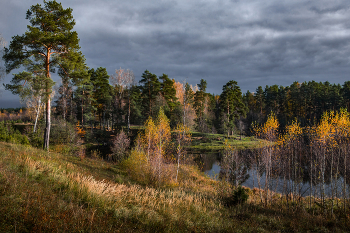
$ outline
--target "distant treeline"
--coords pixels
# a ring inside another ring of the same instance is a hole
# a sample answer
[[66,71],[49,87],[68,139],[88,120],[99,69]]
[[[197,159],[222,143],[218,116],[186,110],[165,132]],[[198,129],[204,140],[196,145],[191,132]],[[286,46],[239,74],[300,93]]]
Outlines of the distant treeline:
[[[276,116],[282,128],[293,121],[298,121],[301,126],[311,126],[318,122],[325,111],[330,110],[349,109],[350,101],[350,81],[346,81],[343,85],[318,82],[313,81],[300,83],[296,82],[286,87],[275,85],[257,88],[255,92],[248,92],[243,95],[236,81],[230,81],[224,85],[221,95],[206,93],[207,83],[203,78],[196,86],[185,83],[178,82],[170,78],[165,74],[158,76],[146,70],[142,75],[140,80],[137,84],[132,70],[118,69],[114,75],[109,75],[104,67],[88,70],[89,76],[79,83],[74,83],[67,78],[62,77],[62,84],[55,91],[55,103],[54,114],[72,122],[78,121],[83,125],[87,126],[114,129],[132,125],[141,125],[150,117],[155,118],[161,107],[169,119],[171,126],[175,127],[178,123],[182,123],[188,127],[201,132],[231,134],[235,132],[250,134],[252,124],[263,124],[272,111]],[[39,112],[42,117],[45,107],[43,97],[36,93],[25,97],[32,120]],[[6,112],[18,112],[20,108],[8,110]],[[11,85],[7,86],[11,90]]]
[[251,125],[255,122],[259,124],[264,123],[271,112],[275,113],[282,128],[293,121],[298,121],[303,126],[313,125],[320,120],[323,113],[328,110],[338,110],[342,108],[349,108],[350,102],[350,80],[342,85],[318,82],[313,81],[301,83],[296,82],[286,87],[275,85],[263,87],[259,86],[254,93],[248,92],[243,95],[236,81],[230,81],[223,86],[223,92],[219,95],[206,93],[207,82],[203,79],[195,86],[178,82],[164,74],[158,77],[146,70],[143,74],[139,83],[135,83],[133,73],[128,70],[117,70],[115,75],[109,76],[103,67],[96,70],[90,69],[90,82],[78,87],[73,94],[72,103],[61,104],[67,101],[62,97],[67,96],[63,90],[71,90],[69,84],[63,84],[59,90],[60,95],[57,100],[57,113],[68,117],[71,113],[79,120],[96,124],[97,120],[103,126],[111,126],[116,127],[129,124],[141,124],[150,117],[155,117],[158,113],[160,108],[163,108],[173,127],[181,122],[189,127],[202,132],[217,133],[231,133],[235,131],[250,133]]
[[5,113],[3,112],[10,113],[21,113],[19,112],[23,111],[27,109],[24,107],[19,107],[17,108],[0,108],[0,112]]
[[192,86],[187,83],[181,83],[169,78],[166,74],[158,76],[146,70],[142,75],[139,83],[135,83],[134,75],[132,71],[122,69],[116,70],[116,74],[109,76],[105,68],[101,67],[97,69],[89,69],[90,78],[79,85],[74,87],[71,82],[66,81],[56,90],[56,114],[66,119],[75,119],[81,122],[82,125],[98,126],[102,128],[121,128],[122,126],[141,125],[150,117],[155,118],[162,108],[169,119],[172,128],[181,123],[192,129],[202,132],[218,133],[216,132],[230,133],[234,132],[236,121],[245,116],[247,109],[243,102],[243,95],[236,81],[230,81],[223,87],[223,91],[221,95],[215,95],[206,92],[207,82],[202,79],[197,85]]
[[342,108],[349,109],[350,101],[350,81],[345,82],[343,85],[337,84],[331,84],[327,81],[323,83],[321,82],[310,81],[301,83],[295,82],[289,86],[284,87],[276,85],[266,86],[264,90],[260,85],[253,94],[248,91],[244,96],[244,101],[249,110],[246,121],[248,125],[253,122],[263,123],[271,112],[275,113],[282,127],[282,128],[293,121],[298,121],[303,126],[311,126],[318,122],[321,118],[323,113],[328,110],[338,111]]

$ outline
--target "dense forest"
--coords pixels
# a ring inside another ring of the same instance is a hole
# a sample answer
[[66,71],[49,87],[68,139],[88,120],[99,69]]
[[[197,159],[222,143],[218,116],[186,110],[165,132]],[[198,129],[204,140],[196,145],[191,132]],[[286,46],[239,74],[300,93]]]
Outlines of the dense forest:
[[[223,86],[221,95],[206,93],[207,80],[201,80],[199,84],[193,86],[187,83],[180,83],[164,74],[158,77],[146,70],[142,75],[139,85],[130,80],[129,84],[125,84],[130,78],[131,71],[117,70],[115,75],[110,77],[112,85],[108,85],[108,75],[93,75],[90,83],[78,88],[74,94],[69,84],[60,86],[60,94],[57,101],[58,105],[58,114],[67,117],[71,115],[82,122],[86,119],[96,119],[101,125],[118,128],[129,123],[134,125],[141,124],[150,116],[155,118],[160,108],[164,109],[173,126],[181,122],[191,128],[201,132],[214,133],[225,133],[229,130],[240,130],[243,126],[245,133],[250,134],[252,122],[263,123],[271,112],[275,113],[282,127],[296,120],[303,126],[311,126],[317,123],[321,118],[323,113],[329,110],[337,111],[343,108],[349,109],[350,99],[350,82],[346,82],[342,85],[318,82],[313,81],[300,83],[296,82],[286,87],[276,85],[256,88],[255,93],[248,92],[242,95],[240,88],[236,81],[230,81]],[[67,92],[71,92],[71,104],[64,108],[68,96]],[[93,108],[84,111],[84,102],[92,104]],[[91,89],[93,94],[88,94]],[[88,73],[94,74],[93,70]]]
[[[236,81],[230,81],[224,85],[221,95],[206,93],[207,81],[202,79],[199,84],[195,85],[179,82],[170,78],[165,74],[158,76],[146,70],[137,84],[132,70],[117,69],[115,74],[109,75],[104,67],[89,69],[88,74],[82,83],[75,85],[63,77],[61,86],[56,85],[54,99],[55,104],[54,115],[73,122],[79,121],[84,126],[99,127],[111,129],[119,129],[133,125],[142,125],[150,117],[156,117],[160,108],[163,108],[173,127],[181,123],[194,130],[205,133],[214,133],[229,134],[241,132],[247,135],[251,134],[253,124],[263,124],[271,113],[275,113],[282,131],[286,125],[298,120],[302,127],[315,125],[321,118],[323,113],[330,110],[337,111],[343,108],[347,110],[350,106],[350,81],[346,81],[343,85],[318,82],[313,81],[300,83],[296,82],[286,87],[275,85],[256,88],[255,92],[246,91],[243,95]],[[37,112],[41,118],[45,106],[41,96],[42,90],[33,91],[35,84],[25,79],[14,79],[12,84],[7,84],[6,88],[20,94],[22,99],[27,104],[28,111]]]

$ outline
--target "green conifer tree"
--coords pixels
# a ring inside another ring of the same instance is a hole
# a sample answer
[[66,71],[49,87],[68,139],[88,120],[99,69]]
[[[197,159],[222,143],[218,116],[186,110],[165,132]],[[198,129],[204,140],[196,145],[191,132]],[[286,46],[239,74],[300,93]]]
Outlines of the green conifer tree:
[[147,70],[142,74],[142,79],[139,81],[141,85],[140,87],[142,99],[142,103],[144,114],[145,112],[144,119],[146,119],[150,116],[154,117],[153,116],[153,114],[158,114],[153,112],[153,109],[156,98],[160,91],[161,84],[158,79],[156,75],[151,73]]
[[227,130],[228,134],[233,131],[233,130],[235,126],[235,120],[239,118],[240,116],[244,116],[245,117],[247,110],[246,106],[243,102],[242,93],[239,86],[238,86],[236,81],[231,80],[226,84],[223,87],[223,91],[221,95],[220,96],[220,108],[222,112],[224,119],[224,126],[223,128]]
[[[72,8],[64,9],[61,4],[54,1],[44,1],[44,6],[39,4],[31,6],[27,12],[26,17],[30,23],[27,27],[28,29],[25,34],[12,37],[9,48],[5,48],[5,53],[3,57],[5,61],[7,73],[22,66],[26,68],[28,72],[39,72],[43,74],[45,79],[46,122],[46,126],[44,136],[44,148],[49,149],[50,128],[51,124],[51,100],[50,95],[52,91],[53,82],[51,78],[51,72],[56,68],[62,68],[66,72],[68,76],[72,78],[80,73],[81,69],[85,69],[84,59],[82,55],[79,51],[79,41],[77,33],[72,30],[75,24],[72,14]],[[65,70],[68,66],[70,68]]]

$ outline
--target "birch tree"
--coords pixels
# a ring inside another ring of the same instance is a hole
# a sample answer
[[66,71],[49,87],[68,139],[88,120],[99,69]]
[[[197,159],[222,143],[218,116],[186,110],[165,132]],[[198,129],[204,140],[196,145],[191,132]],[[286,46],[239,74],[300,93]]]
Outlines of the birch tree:
[[[19,95],[22,102],[26,103],[28,108],[33,108],[35,113],[35,122],[33,132],[36,132],[37,124],[38,119],[40,114],[43,107],[43,101],[45,89],[45,78],[41,72],[33,72],[37,74],[34,75],[30,72],[23,71],[18,74],[14,74],[12,81],[11,79],[11,84],[6,84],[5,89],[9,90],[14,94]],[[50,96],[45,98],[52,98]]]
[[182,124],[178,124],[175,130],[175,136],[177,144],[176,157],[177,162],[176,179],[175,177],[176,182],[178,181],[178,177],[180,165],[181,157],[183,157],[185,154],[186,153],[185,146],[186,145],[191,141],[191,136],[190,129],[184,125]]
[[123,100],[125,100],[125,94],[127,94],[127,117],[128,133],[130,129],[131,102],[131,90],[130,92],[131,86],[135,84],[135,77],[133,71],[128,69],[126,70],[121,68],[116,70],[114,75],[110,76],[110,80],[117,94],[114,99],[116,103],[117,110],[117,114],[121,115],[123,106]]
[[[279,124],[277,119],[275,115],[272,113],[268,118],[266,122],[263,126],[259,127],[255,127],[254,131],[255,131],[257,137],[265,139],[264,143],[263,148],[261,148],[259,157],[260,157],[262,162],[265,166],[265,205],[267,205],[267,203],[269,196],[270,181],[272,174],[272,162],[275,148],[273,144],[277,139],[278,137],[278,132]],[[260,179],[259,176],[258,179]]]
[[163,109],[161,108],[158,115],[156,123],[157,129],[156,139],[157,143],[156,145],[157,151],[157,157],[156,159],[157,163],[157,167],[158,181],[160,181],[161,180],[162,166],[164,158],[165,151],[167,146],[170,141],[171,137],[171,133],[170,124],[169,120],[165,114]]

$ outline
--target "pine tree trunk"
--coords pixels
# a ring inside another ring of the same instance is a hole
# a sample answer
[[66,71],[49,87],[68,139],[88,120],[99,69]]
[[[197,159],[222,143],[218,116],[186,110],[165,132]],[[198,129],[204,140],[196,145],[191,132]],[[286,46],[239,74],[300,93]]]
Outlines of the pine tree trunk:
[[49,138],[50,134],[51,118],[50,114],[51,112],[51,108],[50,95],[51,91],[49,88],[49,80],[51,79],[50,74],[50,62],[51,48],[48,48],[47,50],[47,54],[45,64],[47,82],[46,84],[47,94],[46,113],[46,124],[44,136],[44,142],[43,149],[49,150]]

